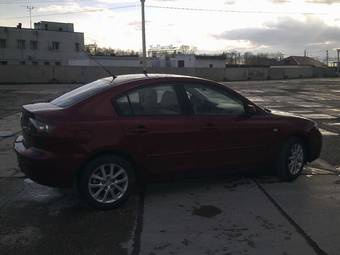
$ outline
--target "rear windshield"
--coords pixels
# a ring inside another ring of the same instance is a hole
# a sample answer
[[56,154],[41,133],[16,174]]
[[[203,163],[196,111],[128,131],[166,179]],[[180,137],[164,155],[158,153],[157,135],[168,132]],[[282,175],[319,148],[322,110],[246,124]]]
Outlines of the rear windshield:
[[88,98],[102,91],[106,90],[109,86],[112,80],[112,78],[108,78],[104,79],[101,79],[88,84],[84,85],[65,94],[57,98],[50,102],[53,104],[63,108],[71,106]]

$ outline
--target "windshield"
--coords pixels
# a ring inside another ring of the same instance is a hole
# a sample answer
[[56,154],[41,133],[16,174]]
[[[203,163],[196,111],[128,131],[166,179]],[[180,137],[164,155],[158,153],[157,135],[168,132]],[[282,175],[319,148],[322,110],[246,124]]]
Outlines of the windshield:
[[60,107],[68,107],[80,102],[108,88],[112,80],[112,78],[104,78],[106,79],[101,79],[88,84],[84,85],[65,94],[51,101],[51,103]]

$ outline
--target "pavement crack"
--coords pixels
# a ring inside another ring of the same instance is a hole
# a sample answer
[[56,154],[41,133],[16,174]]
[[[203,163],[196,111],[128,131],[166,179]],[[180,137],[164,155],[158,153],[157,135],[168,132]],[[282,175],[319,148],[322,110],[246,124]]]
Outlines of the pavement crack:
[[139,198],[137,214],[136,225],[135,231],[133,239],[133,249],[131,253],[131,255],[138,255],[140,254],[141,244],[141,237],[143,229],[143,221],[144,211],[145,191],[145,185],[141,185]]
[[297,223],[279,204],[265,189],[256,179],[252,179],[257,186],[269,200],[278,210],[282,215],[295,229],[305,240],[309,245],[315,252],[318,255],[327,255],[327,254],[317,243],[317,242],[312,239]]

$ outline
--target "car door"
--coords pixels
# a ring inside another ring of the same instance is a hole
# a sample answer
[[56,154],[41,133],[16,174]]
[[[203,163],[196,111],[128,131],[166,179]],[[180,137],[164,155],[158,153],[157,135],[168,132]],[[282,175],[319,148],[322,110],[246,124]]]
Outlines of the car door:
[[259,117],[247,114],[247,107],[242,99],[231,94],[219,87],[208,84],[187,84],[184,87],[188,100],[192,108],[195,120],[200,128],[200,133],[198,159],[198,165],[202,168],[240,167],[252,166],[263,163],[268,154],[268,144],[272,136],[271,128]]
[[160,84],[158,85],[150,85],[135,89],[120,96],[116,101],[120,114],[119,120],[125,133],[125,146],[136,153],[139,161],[148,172],[154,175],[162,175],[166,173],[171,173],[179,171],[187,171],[195,168],[195,158],[197,147],[197,138],[199,134],[199,128],[194,125],[191,117],[185,114],[183,108],[178,91],[175,85],[168,85]]

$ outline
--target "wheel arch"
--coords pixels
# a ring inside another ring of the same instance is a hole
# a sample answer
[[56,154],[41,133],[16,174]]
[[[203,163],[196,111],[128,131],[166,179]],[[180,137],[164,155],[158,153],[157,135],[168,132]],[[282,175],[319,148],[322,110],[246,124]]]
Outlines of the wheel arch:
[[121,149],[107,148],[103,148],[98,150],[97,150],[89,155],[89,156],[81,165],[76,172],[74,178],[74,184],[76,185],[79,179],[81,173],[84,168],[89,162],[98,157],[106,155],[112,155],[120,157],[126,160],[130,163],[131,163],[134,171],[136,175],[136,181],[139,182],[143,177],[143,173],[139,169],[136,159],[132,154],[127,152],[127,151]]
[[298,132],[290,135],[286,141],[289,139],[296,138],[302,141],[304,146],[304,149],[306,153],[305,162],[310,162],[310,155],[309,140],[307,135],[303,133]]

